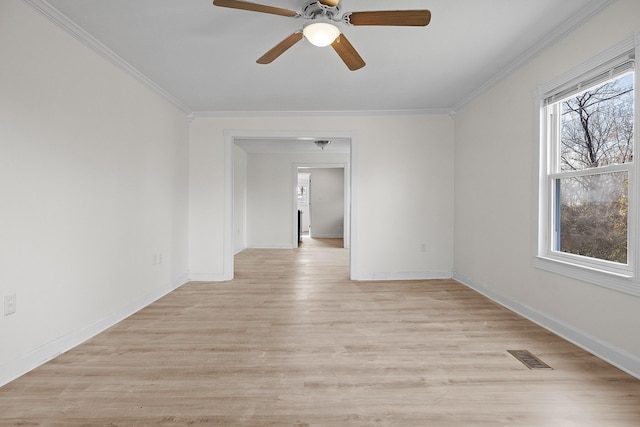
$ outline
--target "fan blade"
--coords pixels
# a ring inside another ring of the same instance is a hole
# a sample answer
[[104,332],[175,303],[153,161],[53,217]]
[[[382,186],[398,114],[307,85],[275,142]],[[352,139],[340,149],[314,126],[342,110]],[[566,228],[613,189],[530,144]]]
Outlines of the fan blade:
[[336,39],[331,45],[336,52],[351,71],[358,70],[366,65],[364,61],[355,49],[344,35],[345,34],[340,34]]
[[256,62],[260,64],[268,64],[272,62],[303,38],[303,33],[299,31],[292,34],[286,38],[259,58]]
[[397,11],[377,11],[353,12],[348,16],[348,20],[351,25],[358,26],[370,25],[375,26],[425,26],[429,24],[431,17],[431,12],[428,10],[401,10]]
[[245,10],[258,12],[272,14],[289,17],[294,17],[298,16],[298,12],[292,10],[281,8],[258,4],[244,1],[236,0],[214,0],[212,5],[223,7]]

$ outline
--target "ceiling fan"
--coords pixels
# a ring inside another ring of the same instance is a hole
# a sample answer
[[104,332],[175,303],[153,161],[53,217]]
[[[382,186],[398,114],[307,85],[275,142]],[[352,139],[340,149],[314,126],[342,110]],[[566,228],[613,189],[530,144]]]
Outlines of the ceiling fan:
[[341,31],[332,22],[336,22],[352,26],[425,26],[429,24],[431,17],[430,10],[400,10],[378,11],[350,12],[341,13],[340,0],[315,0],[307,1],[300,12],[293,10],[248,2],[241,0],[213,0],[213,5],[217,6],[271,14],[294,18],[301,18],[311,21],[305,25],[301,31],[297,31],[287,37],[257,60],[258,64],[269,64],[298,42],[304,37],[313,44],[321,47],[331,45],[349,69],[355,71],[365,66],[365,62]]

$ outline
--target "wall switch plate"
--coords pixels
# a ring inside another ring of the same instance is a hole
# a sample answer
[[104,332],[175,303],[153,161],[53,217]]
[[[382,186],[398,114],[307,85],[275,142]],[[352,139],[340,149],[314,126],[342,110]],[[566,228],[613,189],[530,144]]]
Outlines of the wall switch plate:
[[16,296],[17,295],[14,294],[10,295],[6,295],[4,298],[4,315],[7,316],[15,313],[16,311]]

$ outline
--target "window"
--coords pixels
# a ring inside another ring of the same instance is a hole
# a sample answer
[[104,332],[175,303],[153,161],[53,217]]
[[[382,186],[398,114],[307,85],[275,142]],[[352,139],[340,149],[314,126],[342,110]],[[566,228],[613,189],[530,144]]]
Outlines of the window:
[[635,84],[634,48],[622,53],[612,52],[609,59],[587,66],[540,94],[541,120],[537,266],[640,295],[636,271],[640,246],[637,236],[637,167],[634,161]]

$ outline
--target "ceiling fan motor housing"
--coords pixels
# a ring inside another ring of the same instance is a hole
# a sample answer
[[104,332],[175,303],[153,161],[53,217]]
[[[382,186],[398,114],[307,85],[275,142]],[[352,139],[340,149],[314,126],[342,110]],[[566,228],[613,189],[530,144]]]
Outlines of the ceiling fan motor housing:
[[322,16],[334,21],[341,21],[340,14],[341,9],[339,4],[332,6],[324,4],[317,0],[313,0],[306,3],[302,10],[302,16],[307,19],[315,19]]

